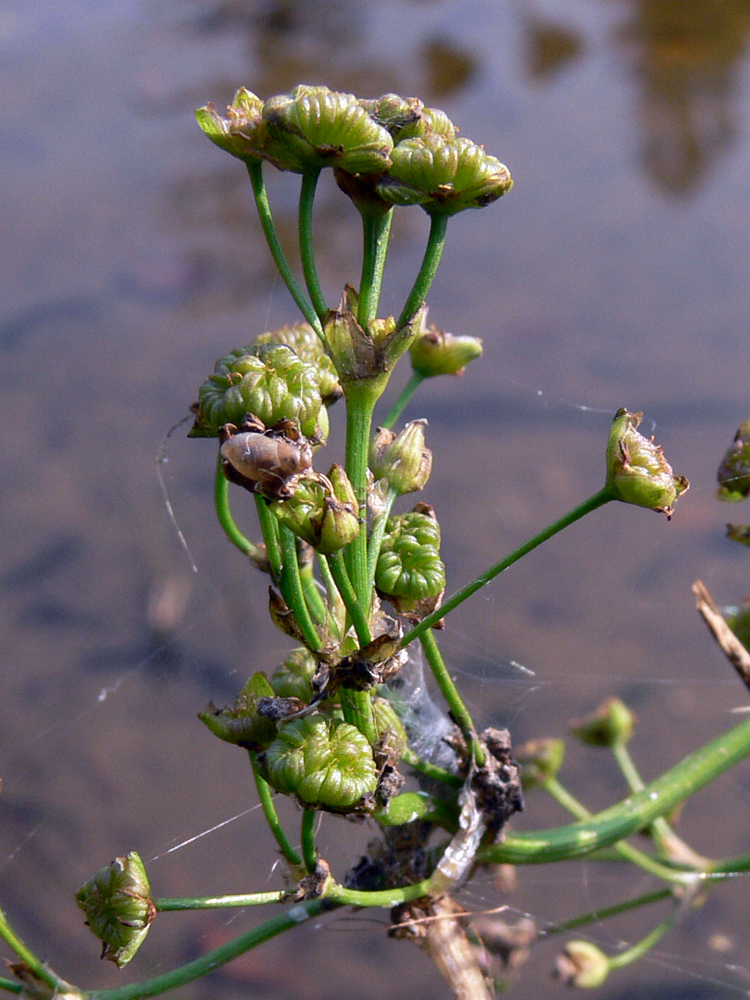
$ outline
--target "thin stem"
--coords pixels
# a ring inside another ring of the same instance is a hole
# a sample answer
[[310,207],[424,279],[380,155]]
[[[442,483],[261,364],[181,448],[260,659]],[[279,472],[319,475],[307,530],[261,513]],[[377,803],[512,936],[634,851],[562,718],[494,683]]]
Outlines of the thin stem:
[[424,379],[426,378],[420,371],[413,370],[409,380],[386,417],[382,422],[380,426],[390,429],[399,417]]
[[374,392],[358,392],[350,390],[347,396],[346,472],[356,495],[362,528],[357,538],[347,546],[346,558],[351,581],[358,599],[369,617],[371,598],[367,568],[367,535],[366,531],[367,473],[372,417],[378,394]]
[[219,455],[215,480],[214,496],[216,513],[220,524],[230,541],[242,552],[247,555],[255,562],[261,562],[264,558],[264,554],[261,548],[248,539],[238,528],[232,516],[229,501],[229,483],[222,471],[221,455]]
[[300,195],[299,208],[299,238],[301,262],[306,285],[316,313],[322,324],[327,314],[328,308],[319,281],[314,253],[314,247],[312,233],[312,214],[315,192],[320,173],[320,168],[314,168],[303,173]]
[[303,862],[301,857],[291,844],[284,831],[274,803],[271,788],[262,775],[256,753],[249,752],[253,773],[260,802],[267,823],[280,848],[282,854],[291,865],[300,868]]
[[667,814],[701,788],[715,779],[750,754],[750,718],[692,753],[639,792],[588,819],[555,829],[509,834],[503,842],[484,848],[478,853],[477,860],[483,863],[518,863],[522,864],[545,863],[582,857],[624,839],[650,825],[656,817]]
[[641,907],[651,905],[669,898],[673,898],[673,890],[669,888],[663,888],[655,891],[637,896],[606,908],[597,909],[560,923],[545,927],[542,932],[546,936],[568,932],[589,924],[601,921]]
[[295,277],[280,243],[271,212],[264,181],[262,160],[246,162],[262,228],[270,251],[277,268],[290,293],[305,318],[323,341],[324,337],[320,322],[313,306]]
[[314,563],[312,559],[303,563],[299,568],[302,585],[306,603],[314,622],[318,625],[327,624],[328,620],[328,612],[314,575]]
[[19,994],[23,992],[25,988],[22,984],[0,977],[0,990],[4,990],[12,993]]
[[255,494],[256,507],[263,536],[272,577],[277,584],[281,582],[283,566],[278,538],[278,522],[270,510],[264,497]]
[[314,872],[317,866],[318,854],[315,844],[315,825],[319,814],[314,810],[306,808],[302,811],[301,830],[301,844],[305,867],[308,873]]
[[350,905],[360,907],[391,907],[401,902],[406,902],[430,895],[430,880],[426,879],[418,883],[397,888],[371,891],[349,889],[334,882],[329,883],[324,892],[324,899],[329,899],[341,905]]
[[675,905],[673,911],[644,938],[629,948],[613,956],[608,956],[609,971],[612,971],[623,968],[633,963],[641,958],[657,944],[660,939],[672,928],[685,907]]
[[374,579],[383,539],[393,504],[398,494],[389,484],[384,500],[384,508],[373,523],[368,542],[368,552],[367,573],[369,586],[367,591],[372,593],[374,586]]
[[[677,870],[661,863],[646,853],[625,842],[613,844],[614,851],[622,858],[636,865],[654,876],[675,884],[691,884],[696,880],[694,871],[686,872]],[[583,820],[592,817],[591,812],[584,806],[555,778],[550,778],[543,786],[554,799],[563,807],[579,819]]]
[[318,553],[318,562],[322,579],[325,586],[329,604],[331,618],[336,626],[335,632],[340,638],[343,632],[345,615],[345,607],[331,574],[330,568],[327,559],[323,558]]
[[613,499],[606,487],[585,501],[548,526],[509,555],[459,590],[405,635],[401,643],[402,648],[431,628],[435,623],[509,567],[542,543],[573,523]]
[[362,271],[359,293],[358,322],[365,329],[377,315],[380,294],[393,214],[393,209],[391,208],[384,213],[378,209],[370,212],[362,212],[364,246],[363,250]]
[[212,897],[158,898],[153,900],[156,909],[160,912],[252,906],[284,902],[288,895],[286,890],[274,891]]
[[420,638],[426,657],[439,688],[450,709],[452,716],[460,728],[467,742],[467,746],[473,747],[473,755],[478,766],[483,766],[485,759],[484,751],[477,742],[475,725],[471,716],[463,701],[443,659],[437,640],[433,632],[427,630]]
[[149,980],[113,989],[89,991],[86,995],[87,1000],[140,1000],[158,995],[193,981],[229,962],[253,948],[309,919],[317,916],[339,904],[335,900],[315,899],[295,904],[256,927],[225,944],[178,968]]
[[4,913],[0,908],[0,936],[17,956],[29,969],[34,976],[52,988],[53,992],[65,992],[66,983],[52,972],[50,968],[32,952],[10,926]]
[[408,765],[418,772],[429,778],[436,780],[453,788],[460,789],[464,783],[464,779],[441,768],[420,758],[412,749],[407,747],[402,754],[402,760]]
[[445,241],[449,216],[442,214],[432,214],[430,222],[430,230],[423,260],[419,272],[397,324],[398,329],[405,326],[414,316],[424,301],[431,285],[439,264]]
[[279,525],[279,538],[284,564],[282,576],[282,589],[287,603],[293,612],[305,642],[311,651],[319,650],[323,645],[310,615],[305,598],[300,575],[296,543],[296,537],[292,531],[283,525]]
[[347,572],[342,552],[338,551],[328,557],[320,556],[321,561],[326,560],[328,566],[336,586],[354,626],[360,646],[365,646],[370,642],[372,637],[367,616],[355,593]]

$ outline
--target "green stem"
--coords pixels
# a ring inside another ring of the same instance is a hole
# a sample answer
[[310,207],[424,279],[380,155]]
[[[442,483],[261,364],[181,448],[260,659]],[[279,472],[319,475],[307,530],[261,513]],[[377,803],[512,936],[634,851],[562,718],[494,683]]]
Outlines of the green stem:
[[240,551],[247,555],[256,563],[264,561],[265,557],[260,546],[256,545],[245,536],[238,528],[232,516],[229,501],[229,483],[222,471],[221,455],[219,455],[216,473],[214,495],[216,513],[221,526],[229,539]]
[[301,844],[305,867],[308,873],[314,872],[317,866],[318,854],[315,844],[315,825],[318,815],[316,811],[308,808],[304,808],[302,813],[301,830]]
[[328,308],[319,281],[314,253],[314,247],[312,233],[312,211],[316,188],[320,173],[320,168],[314,168],[303,173],[300,195],[299,210],[299,237],[301,261],[305,282],[317,316],[322,324],[328,312]]
[[383,388],[368,386],[367,390],[357,391],[350,388],[347,394],[347,417],[346,472],[356,495],[362,528],[357,538],[347,546],[346,557],[351,581],[357,598],[369,617],[371,598],[367,568],[367,537],[366,526],[367,504],[367,474],[370,438],[374,406]]
[[563,922],[543,928],[543,936],[548,936],[571,931],[583,926],[613,917],[623,913],[662,901],[669,898],[673,898],[673,891],[670,887],[658,890],[629,899],[608,907],[595,910]]
[[271,255],[282,278],[304,317],[323,341],[324,339],[323,330],[314,308],[293,273],[279,240],[271,212],[264,181],[262,160],[246,162],[252,185],[255,201],[261,224]]
[[[676,870],[659,862],[646,853],[625,842],[613,844],[614,851],[622,858],[636,865],[646,872],[671,883],[678,884],[692,884],[695,880],[695,873]],[[591,818],[591,812],[584,806],[555,778],[550,778],[543,786],[556,801],[578,819],[583,820]]]
[[320,556],[321,561],[326,560],[331,574],[336,586],[354,626],[360,646],[365,646],[370,642],[372,637],[367,616],[357,598],[347,572],[342,552],[338,551],[328,557]]
[[413,370],[409,380],[386,417],[382,422],[380,426],[390,429],[399,417],[410,401],[415,392],[425,378],[421,372]]
[[321,557],[317,553],[320,571],[326,591],[328,599],[331,617],[335,626],[334,633],[341,637],[344,630],[345,608],[343,602],[333,579],[327,559]]
[[112,989],[90,991],[85,994],[87,1000],[140,1000],[158,995],[191,982],[227,963],[257,946],[311,918],[316,917],[337,904],[335,900],[315,899],[295,904],[251,930],[231,941],[178,968],[146,981]]
[[672,912],[644,938],[629,948],[615,955],[608,957],[609,972],[628,966],[641,958],[651,950],[666,933],[670,930],[684,910],[684,906],[675,906]]
[[314,622],[318,625],[326,624],[328,620],[327,609],[315,578],[314,569],[314,562],[311,560],[300,566],[299,571],[306,603]]
[[402,754],[402,760],[408,765],[418,772],[429,778],[436,780],[453,788],[460,789],[464,783],[464,779],[420,758],[412,749],[407,747]]
[[377,316],[384,266],[388,245],[393,214],[393,209],[391,208],[384,213],[379,209],[362,213],[364,243],[361,280],[359,292],[358,323],[366,330],[369,323]]
[[268,825],[279,846],[282,854],[292,866],[301,868],[303,862],[301,857],[291,844],[284,831],[274,803],[271,788],[262,775],[256,754],[250,752],[249,754],[259,799]]
[[278,523],[264,498],[255,494],[256,507],[267,553],[268,561],[274,581],[280,586],[283,568],[278,538]]
[[287,602],[293,613],[302,634],[304,641],[310,650],[314,652],[322,648],[322,643],[311,617],[306,603],[300,575],[296,542],[296,537],[293,532],[284,525],[279,524],[279,540],[283,558],[282,591]]
[[475,761],[479,767],[483,766],[485,759],[484,751],[477,742],[475,725],[471,716],[463,701],[443,659],[437,640],[433,632],[427,630],[420,638],[426,657],[439,688],[449,707],[454,720],[460,728],[467,742],[467,746],[473,747]]
[[383,539],[393,504],[398,494],[389,484],[384,501],[384,508],[374,521],[368,543],[367,569],[368,583],[368,592],[372,592],[374,587],[374,579]]
[[324,892],[324,898],[335,902],[341,905],[350,905],[360,907],[385,907],[389,908],[401,902],[406,902],[430,895],[430,880],[426,879],[418,883],[397,888],[382,890],[371,891],[348,889],[334,882],[329,883]]
[[49,986],[55,993],[59,992],[64,993],[67,985],[64,981],[54,974],[50,968],[32,952],[10,926],[4,913],[0,908],[0,936],[16,955],[28,968],[34,976]]
[[23,992],[25,988],[22,984],[0,977],[0,990],[4,990],[12,993],[19,994]]
[[405,326],[414,316],[424,301],[431,285],[439,264],[445,241],[449,216],[442,214],[432,214],[430,222],[430,230],[423,260],[419,272],[397,324],[398,329]]
[[443,617],[505,570],[542,543],[573,523],[613,499],[606,487],[548,526],[509,555],[459,590],[404,636],[401,644],[402,648],[424,633]]
[[286,890],[211,897],[159,898],[152,900],[158,912],[181,911],[204,909],[215,909],[229,907],[242,907],[284,902],[288,895]]
[[656,817],[665,815],[700,789],[750,754],[750,719],[747,719],[691,754],[639,792],[586,820],[555,829],[509,834],[503,842],[482,849],[476,859],[482,863],[505,863],[522,864],[545,863],[582,857],[600,848],[612,845],[649,826]]

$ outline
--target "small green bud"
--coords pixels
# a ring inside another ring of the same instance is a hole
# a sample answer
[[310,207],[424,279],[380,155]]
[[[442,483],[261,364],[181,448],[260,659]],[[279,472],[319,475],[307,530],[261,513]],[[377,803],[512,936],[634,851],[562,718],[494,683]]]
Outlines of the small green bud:
[[451,138],[455,137],[456,129],[444,111],[424,107],[423,103],[418,98],[403,98],[396,94],[390,93],[373,100],[361,100],[360,104],[376,122],[386,128],[396,142],[406,139],[425,135],[432,132]]
[[327,477],[317,474],[310,474],[299,479],[292,498],[276,501],[271,507],[280,522],[323,554],[330,554],[342,548],[358,536],[361,529],[356,496],[342,466],[334,464]]
[[727,537],[730,539],[746,546],[750,546],[750,525],[727,524]]
[[102,868],[79,889],[76,900],[86,916],[86,920],[94,934],[103,942],[102,957],[113,961],[121,968],[131,960],[142,943],[156,914],[146,870],[138,853],[133,851],[123,857],[118,857],[109,865]]
[[565,752],[565,744],[563,740],[558,738],[538,738],[526,742],[519,747],[514,748],[514,753],[518,763],[521,767],[523,786],[525,790],[537,787],[543,787],[547,782],[556,777],[562,765]]
[[421,490],[429,479],[432,467],[432,452],[426,448],[424,429],[427,424],[427,420],[416,420],[408,423],[398,435],[386,428],[378,428],[370,448],[370,467],[376,480],[386,478],[399,495]]
[[436,520],[420,511],[396,515],[388,520],[376,568],[375,580],[378,591],[390,600],[396,599],[399,608],[406,610],[418,602],[441,593],[445,586],[445,567],[439,556],[440,538],[440,529]]
[[269,137],[265,153],[279,168],[300,172],[332,166],[351,174],[382,172],[390,165],[389,155],[393,145],[390,133],[369,116],[353,95],[331,91],[326,87],[313,87],[300,85],[287,94],[270,98],[263,107],[263,120]]
[[336,401],[343,394],[332,359],[327,355],[320,339],[309,324],[301,322],[282,327],[272,331],[264,333],[257,337],[256,343],[282,343],[289,347],[304,361],[317,367],[320,378],[319,390],[323,401],[327,406]]
[[616,413],[611,429],[607,450],[607,475],[606,486],[614,499],[651,509],[671,517],[675,500],[690,487],[688,480],[682,476],[675,476],[660,447],[636,431],[642,420],[642,413],[630,413],[624,407]]
[[723,457],[717,473],[719,485],[717,492],[718,499],[728,502],[739,502],[747,498],[750,493],[750,420],[746,420],[738,429],[731,446]]
[[464,138],[453,138],[430,132],[421,137],[403,140],[394,147],[392,154],[392,166],[377,186],[378,194],[386,200],[399,205],[419,204],[429,213],[452,215],[465,209],[485,207],[509,191],[513,183],[507,167],[494,157],[487,154],[482,147]]
[[478,338],[467,336],[458,336],[438,330],[433,325],[430,329],[415,339],[410,348],[411,360],[413,369],[424,377],[430,377],[447,374],[460,376],[468,363],[482,354],[482,341]]
[[307,805],[336,812],[349,812],[362,805],[364,796],[375,791],[378,778],[372,750],[366,738],[354,726],[340,720],[332,720],[321,714],[314,714],[295,719],[281,727],[277,737],[265,753],[264,760],[267,779],[273,788],[282,793],[296,796]]
[[232,706],[219,709],[211,703],[198,717],[216,736],[229,743],[254,750],[264,749],[273,741],[277,733],[276,724],[270,719],[258,714],[257,705],[261,698],[273,697],[276,693],[263,672],[255,672],[243,687]]
[[634,733],[635,717],[631,710],[619,698],[611,697],[603,702],[601,706],[583,720],[573,723],[569,730],[584,743],[595,746],[609,748],[627,743]]
[[228,114],[226,118],[222,117],[212,103],[195,111],[196,118],[202,130],[216,145],[244,161],[262,158],[265,132],[262,120],[263,101],[245,88],[240,88],[235,94],[232,104],[227,107]]
[[286,658],[281,666],[276,669],[271,677],[270,682],[274,692],[277,696],[285,698],[295,697],[308,704],[313,696],[311,682],[316,670],[317,665],[315,659],[307,649],[300,648],[291,652]]
[[568,943],[557,959],[555,969],[555,976],[568,986],[579,988],[595,988],[602,985],[607,978],[610,970],[609,959],[603,951],[591,942],[576,940]]
[[322,406],[319,371],[315,365],[305,362],[290,348],[283,344],[264,344],[235,349],[216,362],[214,373],[204,382],[199,391],[199,408],[191,436],[197,437],[218,436],[222,426],[228,423],[240,425],[247,414],[253,414],[269,428],[284,419],[295,422],[306,437],[324,440],[328,431],[327,410]]

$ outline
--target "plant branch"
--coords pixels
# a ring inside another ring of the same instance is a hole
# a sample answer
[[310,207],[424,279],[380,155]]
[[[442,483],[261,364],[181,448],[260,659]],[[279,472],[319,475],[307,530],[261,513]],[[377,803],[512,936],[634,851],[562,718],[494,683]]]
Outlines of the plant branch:
[[306,285],[314,308],[320,322],[324,322],[328,309],[319,281],[314,253],[314,247],[312,233],[312,212],[315,193],[320,173],[320,167],[306,171],[302,176],[299,207],[299,238],[301,262]]
[[397,323],[399,329],[405,326],[414,316],[424,301],[431,285],[438,267],[444,246],[449,218],[448,215],[438,213],[430,216],[430,230],[423,260],[417,277]]
[[291,844],[284,831],[274,804],[271,789],[263,776],[255,753],[249,752],[254,777],[262,809],[268,825],[279,846],[282,854],[291,865],[297,868],[302,868],[303,860]]
[[370,322],[377,316],[384,266],[388,245],[393,214],[392,207],[384,212],[378,208],[370,211],[361,211],[363,226],[363,251],[362,270],[359,293],[358,323],[366,330]]
[[409,380],[391,409],[385,419],[381,422],[381,426],[390,429],[399,417],[410,401],[412,397],[426,377],[420,372],[413,370]]

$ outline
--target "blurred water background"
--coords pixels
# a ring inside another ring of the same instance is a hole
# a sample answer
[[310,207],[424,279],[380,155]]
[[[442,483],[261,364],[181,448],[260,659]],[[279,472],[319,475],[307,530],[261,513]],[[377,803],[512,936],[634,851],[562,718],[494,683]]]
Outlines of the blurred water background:
[[[14,0],[0,4],[4,250],[0,276],[0,389],[3,403],[0,586],[0,899],[22,934],[62,975],[84,986],[107,986],[155,973],[196,955],[261,918],[257,913],[163,915],[127,973],[102,962],[72,897],[77,885],[117,854],[140,850],[159,896],[248,891],[279,885],[271,839],[254,811],[170,853],[170,849],[252,808],[255,794],[244,756],[212,738],[194,717],[207,701],[229,702],[252,670],[274,667],[288,644],[266,621],[265,583],[224,540],[211,514],[213,452],[209,443],[171,436],[159,487],[155,458],[166,431],[183,417],[217,356],[297,314],[262,245],[244,170],[201,136],[191,112],[210,99],[222,108],[241,84],[266,97],[307,81],[372,97],[393,90],[445,109],[462,131],[509,165],[517,185],[498,205],[455,218],[429,305],[439,327],[484,337],[486,354],[463,377],[424,385],[408,416],[427,416],[436,469],[423,498],[437,505],[452,590],[599,487],[608,425],[616,408],[641,409],[676,470],[693,481],[672,522],[632,508],[605,508],[539,550],[450,617],[445,652],[480,721],[511,726],[515,740],[563,733],[568,722],[612,693],[628,699],[640,718],[634,753],[648,779],[729,725],[746,696],[695,614],[689,585],[700,576],[721,604],[737,604],[750,589],[748,553],[724,538],[724,522],[744,515],[714,500],[715,469],[739,422],[748,417],[750,4],[741,0],[521,0],[499,5],[459,0],[216,0],[74,0],[61,4]],[[189,998],[430,998],[448,996],[436,973],[414,947],[387,939],[385,914],[336,915],[270,943],[226,971],[180,992]],[[612,979],[599,993],[605,1000],[746,994],[749,984],[747,895],[742,877],[716,891],[647,962]],[[477,908],[509,904],[547,923],[648,888],[648,879],[587,863],[521,872],[508,899],[481,877],[465,899]],[[748,850],[750,771],[742,766],[695,799],[681,825],[698,849],[716,857]],[[330,302],[357,276],[358,219],[326,181],[315,209],[320,272]],[[383,309],[399,309],[422,255],[427,220],[417,209],[397,212]],[[591,808],[604,807],[623,792],[613,767],[594,753],[571,747],[565,775]],[[543,942],[510,995],[543,1000],[562,991],[548,976],[558,942]],[[328,818],[321,834],[324,852],[343,875],[370,831]],[[294,245],[296,186],[289,177],[268,177],[283,240]],[[590,930],[603,945],[639,938],[657,917],[648,913]],[[532,795],[516,829],[566,821],[558,811]],[[189,548],[187,553],[167,513],[165,493]],[[408,376],[396,375],[389,400]]]

